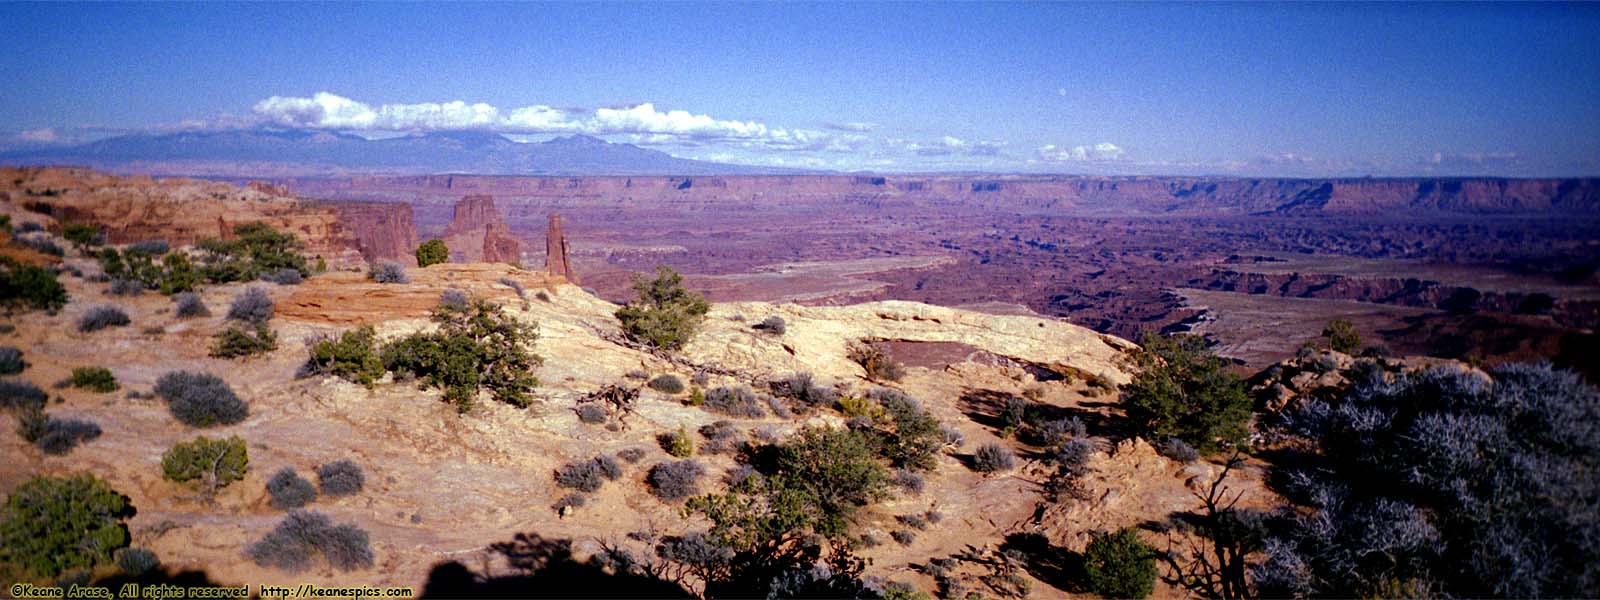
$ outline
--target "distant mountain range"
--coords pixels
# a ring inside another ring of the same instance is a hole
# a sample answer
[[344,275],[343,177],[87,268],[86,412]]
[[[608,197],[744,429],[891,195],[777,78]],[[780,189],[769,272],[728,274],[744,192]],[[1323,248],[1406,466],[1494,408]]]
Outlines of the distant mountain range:
[[369,139],[345,133],[298,129],[264,129],[124,135],[71,147],[39,147],[0,153],[0,165],[77,165],[112,171],[219,176],[318,175],[369,173],[402,174],[460,173],[508,175],[721,175],[798,173],[803,171],[682,159],[657,151],[580,134],[536,143],[518,143],[498,134],[482,132],[437,132],[382,139]]

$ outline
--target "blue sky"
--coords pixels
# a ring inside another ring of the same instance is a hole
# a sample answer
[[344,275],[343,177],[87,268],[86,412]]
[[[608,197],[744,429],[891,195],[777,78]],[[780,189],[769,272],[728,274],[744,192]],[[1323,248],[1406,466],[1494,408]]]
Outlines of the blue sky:
[[1016,4],[952,3],[581,4],[0,4],[0,129],[8,144],[63,143],[125,131],[288,126],[340,129],[375,136],[434,129],[492,129],[525,141],[585,132],[693,158],[849,170],[907,171],[972,170],[1123,174],[1201,173],[1288,176],[1476,174],[1519,176],[1600,174],[1600,4]]

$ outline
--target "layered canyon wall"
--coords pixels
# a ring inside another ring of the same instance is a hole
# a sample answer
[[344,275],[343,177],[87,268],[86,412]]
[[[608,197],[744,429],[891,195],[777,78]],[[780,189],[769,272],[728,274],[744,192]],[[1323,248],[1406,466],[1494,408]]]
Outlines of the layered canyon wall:
[[1600,212],[1600,179],[1502,179],[1480,178],[1350,179],[1283,179],[1184,177],[829,175],[670,177],[649,176],[533,177],[514,176],[439,175],[285,179],[283,184],[303,195],[336,198],[436,202],[469,194],[489,194],[521,203],[578,207],[590,205],[688,207],[699,205],[828,202],[879,206],[901,202],[991,209],[1060,211],[1078,214],[1125,215],[1242,215],[1255,214],[1388,216],[1451,213],[1474,214],[1536,213],[1594,215]]

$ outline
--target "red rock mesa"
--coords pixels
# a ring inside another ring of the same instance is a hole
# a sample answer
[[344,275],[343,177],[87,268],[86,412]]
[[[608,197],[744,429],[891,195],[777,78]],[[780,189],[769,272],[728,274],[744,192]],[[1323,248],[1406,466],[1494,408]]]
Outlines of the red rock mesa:
[[521,259],[521,242],[513,236],[494,204],[493,197],[488,195],[467,195],[454,205],[453,218],[443,238],[450,251],[452,262],[515,262]]

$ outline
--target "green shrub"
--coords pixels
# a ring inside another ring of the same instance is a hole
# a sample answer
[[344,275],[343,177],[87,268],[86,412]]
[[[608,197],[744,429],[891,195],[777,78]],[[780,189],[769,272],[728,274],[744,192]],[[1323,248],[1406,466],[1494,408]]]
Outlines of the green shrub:
[[169,409],[175,418],[189,426],[204,427],[237,423],[248,415],[248,405],[238,398],[225,381],[208,373],[173,371],[158,378],[153,391],[169,404]]
[[4,506],[0,508],[0,562],[11,564],[37,577],[52,577],[64,571],[91,567],[109,562],[116,550],[129,543],[127,527],[122,521],[132,513],[127,498],[93,475],[80,474],[66,478],[38,476],[24,482],[11,491]]
[[257,324],[253,330],[237,326],[233,326],[218,333],[209,354],[213,357],[230,359],[251,356],[271,352],[277,348],[275,334],[266,324]]
[[436,264],[444,263],[449,261],[449,249],[443,241],[438,239],[434,239],[423,243],[417,249],[415,254],[417,263],[419,267],[426,267]]
[[668,394],[677,394],[681,393],[685,390],[685,386],[682,380],[675,375],[667,374],[663,374],[649,381],[648,386],[657,391]]
[[1139,539],[1136,530],[1132,528],[1124,528],[1114,533],[1095,536],[1087,546],[1084,557],[1084,568],[1087,576],[1089,589],[1102,597],[1120,599],[1134,599],[1145,598],[1152,592],[1157,574],[1154,549]]
[[115,561],[119,569],[129,576],[138,577],[154,571],[160,567],[159,557],[152,551],[142,548],[130,548],[121,549],[115,553]]
[[243,478],[248,470],[248,452],[244,441],[238,436],[215,440],[201,436],[192,441],[175,444],[163,455],[162,462],[163,474],[166,479],[179,483],[197,481],[207,492],[213,492]]
[[81,250],[104,243],[105,239],[98,226],[85,223],[68,223],[63,226],[62,237],[76,246]]
[[103,367],[79,367],[73,369],[70,380],[73,387],[101,393],[107,393],[115,391],[120,387],[111,371]]
[[438,332],[413,334],[386,345],[380,355],[385,368],[400,374],[412,374],[423,378],[426,384],[443,390],[445,400],[454,404],[461,413],[470,409],[480,388],[488,390],[497,401],[526,409],[534,402],[532,391],[539,381],[532,372],[543,360],[531,350],[538,338],[537,324],[525,324],[506,314],[493,304],[481,299],[474,299],[465,306],[441,305],[434,310],[433,320],[440,325]]
[[370,387],[385,373],[383,360],[378,356],[375,330],[371,325],[344,332],[339,338],[318,341],[311,346],[308,364],[312,372],[324,375],[332,375]]
[[294,234],[279,232],[266,224],[253,223],[235,226],[234,231],[235,237],[227,240],[208,239],[199,241],[198,246],[204,252],[198,274],[207,281],[214,283],[255,280],[268,273],[274,273],[286,268],[295,269],[302,276],[311,275],[305,257],[297,252],[303,247]]
[[876,430],[880,437],[881,455],[888,459],[892,466],[914,470],[931,471],[936,467],[936,456],[946,443],[941,423],[927,411],[914,399],[898,391],[880,388],[869,393],[883,409],[888,418],[878,420]]
[[64,286],[60,284],[55,273],[47,269],[23,263],[4,257],[0,257],[0,303],[9,308],[57,310],[66,304],[68,297]]
[[664,433],[658,438],[662,449],[672,456],[680,458],[686,458],[694,454],[695,448],[693,440],[685,426],[680,426],[679,431]]
[[632,286],[638,295],[636,300],[619,309],[616,313],[624,332],[630,339],[664,350],[676,350],[692,338],[711,307],[701,295],[683,289],[682,276],[664,265],[658,267],[655,279],[647,280],[636,275]]
[[1136,434],[1153,441],[1175,436],[1202,452],[1211,452],[1223,446],[1240,444],[1246,441],[1251,413],[1251,403],[1241,380],[1227,370],[1228,363],[1208,350],[1205,339],[1191,335],[1180,335],[1167,338],[1148,334],[1143,341],[1144,351],[1138,354],[1136,360],[1141,370],[1123,389],[1122,402]]
[[1329,340],[1330,348],[1335,351],[1348,354],[1353,352],[1361,345],[1361,339],[1350,320],[1336,319],[1327,323],[1321,335]]
[[775,477],[796,495],[793,499],[813,506],[812,527],[820,534],[827,536],[843,535],[856,508],[886,497],[892,479],[889,470],[877,460],[877,442],[867,433],[850,429],[826,427],[805,427],[778,448]]

